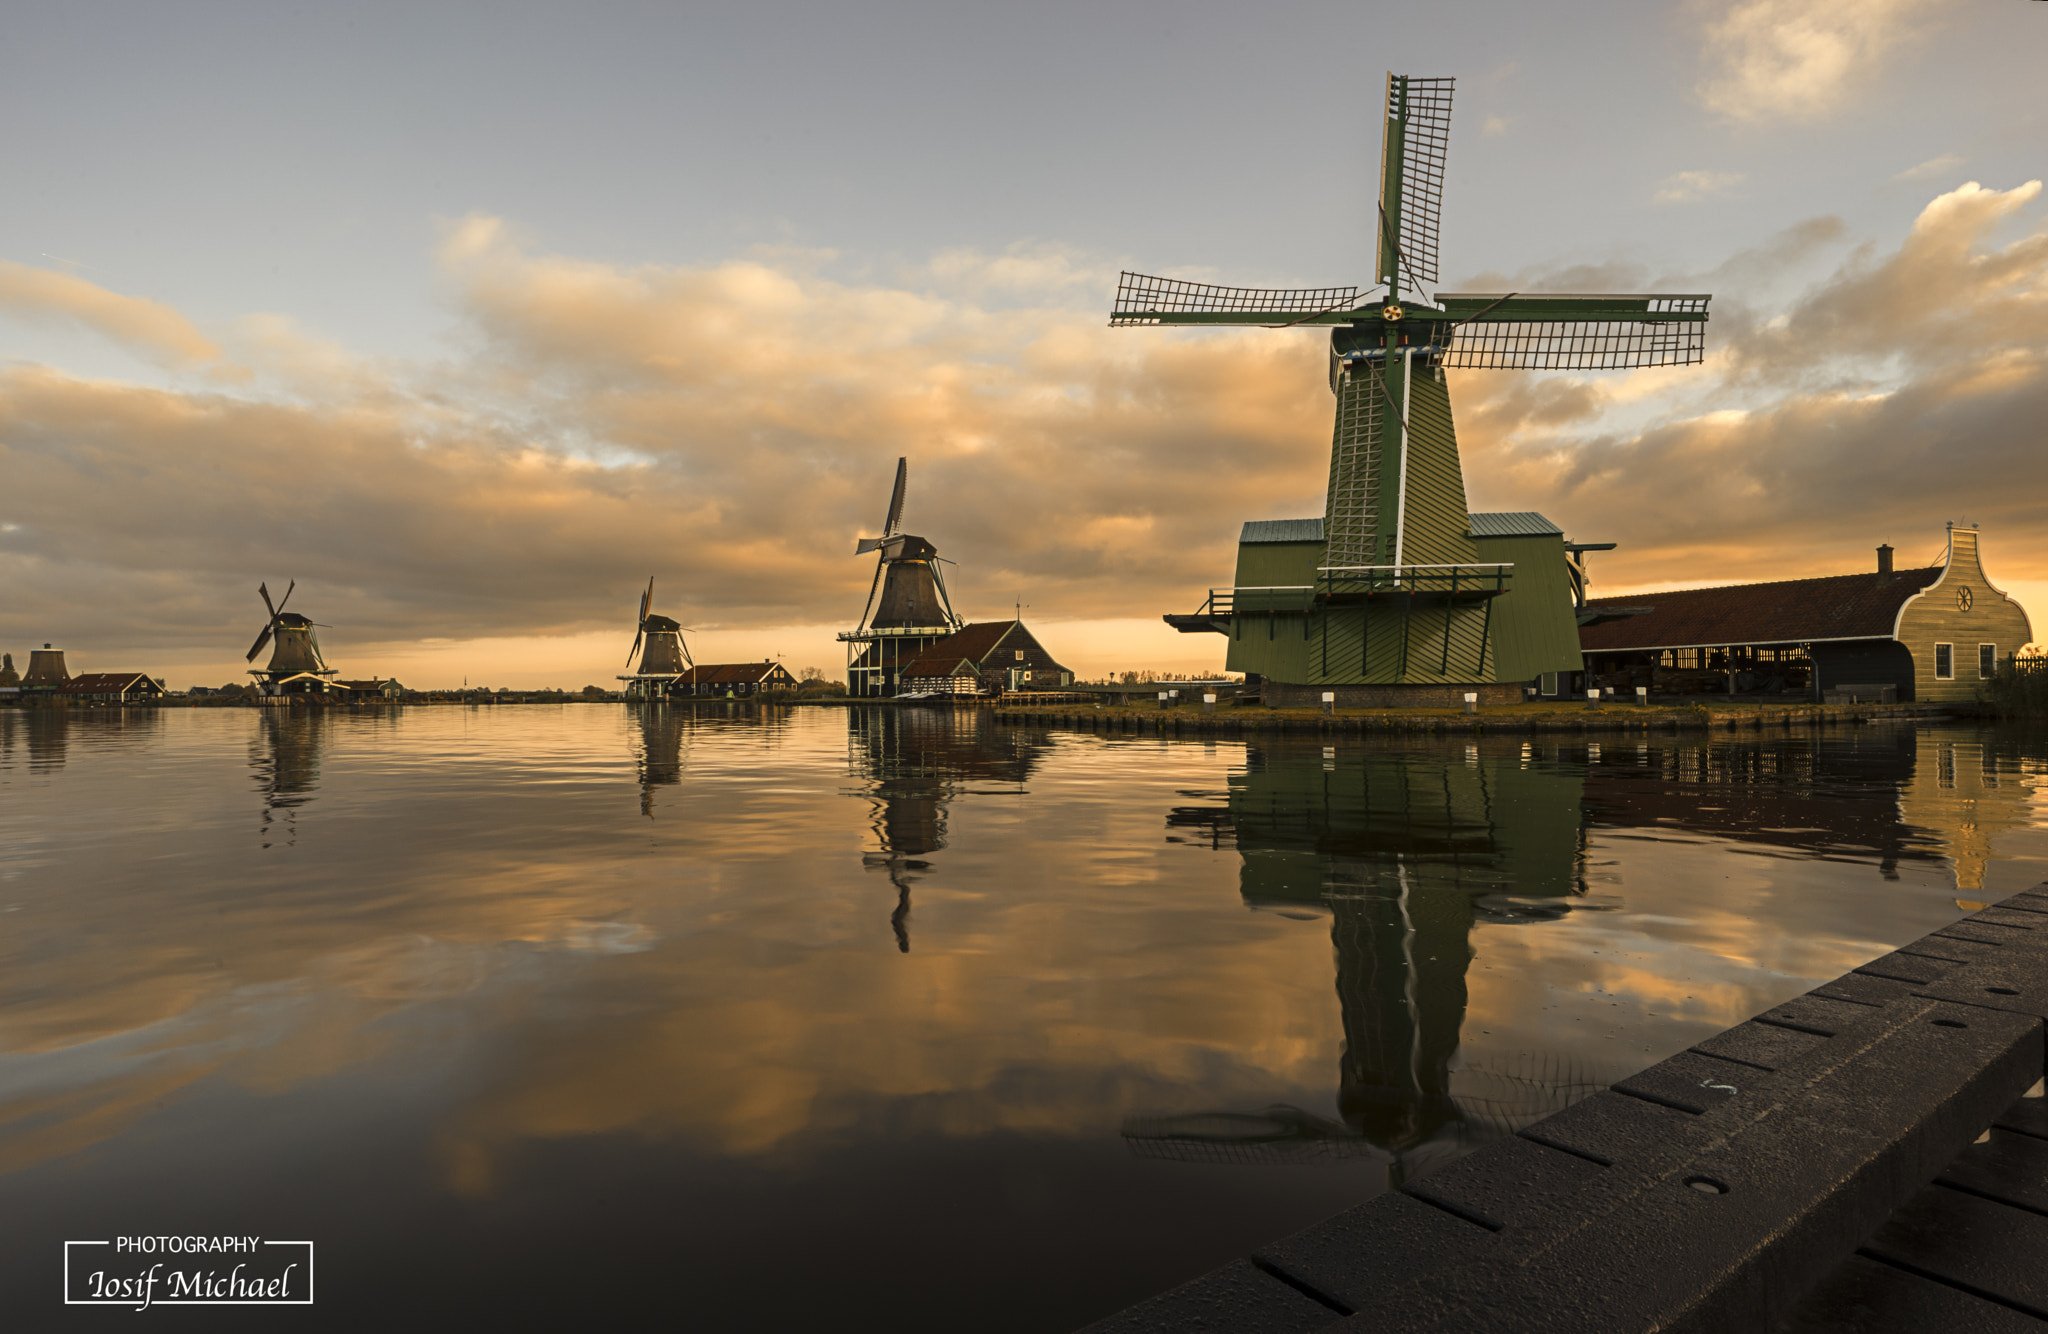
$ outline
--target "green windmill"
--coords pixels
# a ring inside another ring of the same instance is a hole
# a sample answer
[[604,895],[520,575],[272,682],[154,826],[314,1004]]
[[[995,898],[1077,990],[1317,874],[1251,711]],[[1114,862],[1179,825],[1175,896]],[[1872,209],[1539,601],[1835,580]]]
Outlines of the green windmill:
[[1540,514],[1469,514],[1444,370],[1448,368],[1617,369],[1697,363],[1703,359],[1708,295],[1422,294],[1437,281],[1437,245],[1454,79],[1388,75],[1374,286],[1300,289],[1230,288],[1124,272],[1110,325],[1330,326],[1330,381],[1337,404],[1324,517],[1247,523],[1233,586],[1213,589],[1200,611],[1165,618],[1184,632],[1220,631],[1232,638],[1228,667],[1265,677],[1271,699],[1295,703],[1286,687],[1344,687],[1345,704],[1456,703],[1454,686],[1480,687],[1485,702],[1519,700],[1523,682],[1554,682],[1580,667],[1570,559],[1594,545],[1570,543]]

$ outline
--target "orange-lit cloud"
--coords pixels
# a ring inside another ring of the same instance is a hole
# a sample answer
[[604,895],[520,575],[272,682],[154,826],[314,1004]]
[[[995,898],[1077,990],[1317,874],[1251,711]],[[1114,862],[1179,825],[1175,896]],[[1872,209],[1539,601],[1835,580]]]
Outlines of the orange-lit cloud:
[[118,294],[71,274],[0,260],[0,314],[41,319],[72,320],[134,350],[148,359],[177,370],[220,359],[221,350],[176,310],[148,299]]
[[1723,119],[1748,124],[1819,120],[1842,110],[1871,85],[1898,53],[1928,26],[1939,6],[1894,0],[1721,0],[1699,7],[1707,71],[1695,90],[1703,105]]

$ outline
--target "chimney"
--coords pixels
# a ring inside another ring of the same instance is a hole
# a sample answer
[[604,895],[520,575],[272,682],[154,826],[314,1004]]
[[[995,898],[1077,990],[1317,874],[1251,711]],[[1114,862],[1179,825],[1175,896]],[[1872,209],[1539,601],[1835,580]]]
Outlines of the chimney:
[[1881,544],[1876,548],[1877,558],[1877,569],[1880,574],[1893,574],[1893,548],[1888,544]]

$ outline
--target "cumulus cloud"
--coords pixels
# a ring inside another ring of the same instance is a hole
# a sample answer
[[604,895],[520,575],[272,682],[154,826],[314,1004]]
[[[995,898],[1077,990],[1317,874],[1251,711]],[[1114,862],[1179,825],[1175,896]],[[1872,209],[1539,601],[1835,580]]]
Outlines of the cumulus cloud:
[[[1992,564],[2011,578],[2048,574],[2048,554],[2029,540],[2048,513],[2048,462],[2040,423],[2048,420],[2048,226],[2040,223],[2001,246],[1994,237],[2039,198],[2039,181],[2002,191],[1971,183],[1931,201],[1897,249],[1858,248],[1787,309],[1768,316],[1737,304],[1715,317],[1707,366],[1605,378],[1470,375],[1460,424],[1474,503],[1543,509],[1590,539],[1624,542],[1606,569],[1627,583],[1761,579],[1865,567],[1868,547],[1886,539],[1918,556],[1938,546],[1943,521],[1966,513],[1984,523]],[[1632,384],[1649,377],[1664,413],[1635,431],[1615,429]]]
[[1691,170],[1676,173],[1665,180],[1653,195],[1652,202],[1656,204],[1683,204],[1726,195],[1745,179],[1745,173],[1727,171]]
[[1755,124],[1822,119],[1843,109],[1870,85],[1900,50],[1930,23],[1939,7],[1907,0],[1736,0],[1700,6],[1707,71],[1695,89],[1700,100],[1713,114],[1730,121]]
[[154,362],[177,370],[219,360],[221,351],[176,310],[147,299],[119,294],[74,275],[0,260],[0,312],[22,318],[71,320],[123,345]]

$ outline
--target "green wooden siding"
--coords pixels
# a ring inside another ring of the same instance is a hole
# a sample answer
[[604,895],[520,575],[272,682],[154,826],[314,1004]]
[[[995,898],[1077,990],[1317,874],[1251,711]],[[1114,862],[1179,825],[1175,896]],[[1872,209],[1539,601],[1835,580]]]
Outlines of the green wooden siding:
[[[1408,394],[1409,456],[1405,481],[1404,531],[1401,563],[1408,565],[1440,565],[1471,564],[1478,559],[1472,540],[1467,536],[1470,520],[1447,388],[1437,376],[1418,367]],[[1400,372],[1398,367],[1389,379],[1398,395]]]
[[1530,535],[1474,539],[1478,562],[1511,563],[1510,594],[1496,600],[1493,626],[1495,679],[1503,682],[1530,681],[1544,673],[1580,670],[1583,662],[1562,535]]

